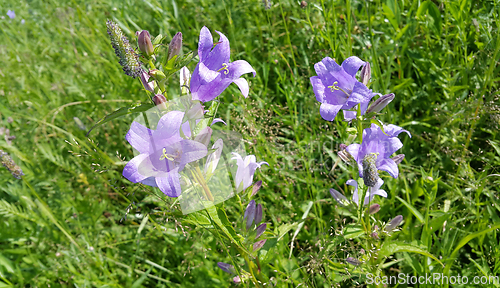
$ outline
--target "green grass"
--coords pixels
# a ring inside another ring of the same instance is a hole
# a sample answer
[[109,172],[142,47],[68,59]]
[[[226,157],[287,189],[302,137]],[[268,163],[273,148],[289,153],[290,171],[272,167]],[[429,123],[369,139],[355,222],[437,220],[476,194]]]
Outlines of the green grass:
[[[378,119],[409,129],[413,137],[403,137],[405,159],[400,166],[400,178],[383,177],[389,198],[377,200],[382,209],[374,217],[384,222],[401,213],[405,221],[400,233],[383,239],[384,243],[406,243],[422,248],[438,258],[446,267],[423,255],[406,252],[389,253],[378,268],[382,275],[440,273],[469,276],[500,275],[500,200],[499,73],[500,43],[499,30],[500,5],[495,1],[310,1],[304,9],[298,1],[273,1],[270,10],[265,10],[262,1],[17,1],[5,0],[0,11],[5,18],[0,20],[0,125],[16,137],[11,144],[0,138],[0,149],[10,153],[26,174],[24,181],[13,178],[6,169],[0,169],[0,287],[229,287],[230,277],[215,266],[217,261],[231,262],[222,244],[210,233],[187,223],[172,199],[167,199],[168,205],[149,195],[145,188],[131,183],[121,176],[125,162],[134,156],[124,137],[134,116],[120,118],[95,129],[88,140],[73,118],[77,117],[89,128],[107,113],[132,102],[148,100],[139,82],[123,74],[106,33],[105,19],[115,19],[132,40],[135,31],[146,28],[152,35],[163,34],[169,39],[180,30],[183,34],[185,51],[197,49],[199,31],[203,25],[222,32],[231,40],[231,60],[245,59],[257,70],[257,78],[247,77],[251,85],[250,97],[245,99],[234,84],[221,95],[220,116],[228,122],[228,129],[241,132],[247,141],[247,151],[270,164],[256,174],[265,183],[256,198],[264,207],[265,219],[277,235],[279,226],[301,220],[309,201],[314,201],[303,227],[292,242],[294,247],[289,259],[293,229],[276,246],[273,257],[263,270],[277,287],[351,287],[365,282],[362,269],[345,265],[345,257],[361,257],[360,242],[339,234],[351,222],[350,211],[338,206],[328,192],[330,188],[346,191],[345,181],[354,177],[356,172],[337,160],[337,146],[349,140],[348,124],[339,120],[323,121],[308,78],[315,75],[313,65],[328,55],[340,62],[353,54],[371,63],[373,81],[370,88],[383,94],[395,92],[396,98]],[[242,221],[235,216],[236,199],[225,202],[232,222]],[[177,93],[177,78],[170,81],[170,94]],[[15,10],[16,19],[5,16],[8,9]],[[143,219],[150,219],[140,230]]]

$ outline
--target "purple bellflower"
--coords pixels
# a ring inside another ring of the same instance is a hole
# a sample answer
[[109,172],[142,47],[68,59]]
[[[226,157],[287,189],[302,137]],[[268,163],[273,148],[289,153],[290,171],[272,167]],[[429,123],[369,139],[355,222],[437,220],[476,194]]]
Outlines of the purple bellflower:
[[411,137],[410,133],[402,128],[392,124],[384,125],[385,134],[377,125],[372,124],[370,128],[363,129],[363,139],[361,144],[352,144],[345,148],[358,164],[359,176],[364,178],[366,185],[373,187],[374,186],[367,183],[367,178],[370,178],[376,187],[377,183],[378,175],[365,175],[368,177],[364,177],[363,172],[365,170],[376,174],[378,170],[387,171],[393,178],[397,178],[399,172],[397,164],[390,156],[404,145],[397,137],[401,132],[405,132]]
[[260,162],[256,162],[256,157],[253,155],[248,155],[243,159],[236,151],[231,153],[235,156],[231,159],[237,160],[237,166],[238,166],[235,178],[235,185],[237,189],[237,192],[241,192],[247,188],[252,184],[254,174],[257,168],[261,168],[261,165],[265,164],[269,166],[269,164],[264,161]]
[[180,135],[181,126],[184,113],[179,111],[172,111],[162,116],[159,121],[156,130],[152,130],[134,121],[125,138],[140,154],[128,162],[123,171],[123,176],[133,183],[141,182],[146,185],[157,187],[165,194],[170,197],[177,197],[181,194],[180,177],[179,173],[183,170],[186,164],[203,158],[207,153],[207,149],[206,145],[194,140],[183,139]]
[[340,110],[344,110],[344,119],[349,120],[356,118],[356,112],[347,110],[353,108],[358,104],[361,104],[361,111],[362,115],[365,113],[369,103],[373,96],[377,95],[356,79],[356,74],[360,67],[367,64],[356,56],[351,56],[343,61],[342,65],[338,65],[334,60],[329,57],[325,57],[322,61],[314,65],[315,70],[318,75],[310,78],[317,101],[321,102],[320,111],[322,118],[328,121],[333,121]]
[[9,18],[14,19],[16,16],[15,12],[11,10],[8,10],[7,14]]
[[239,88],[244,96],[247,97],[249,92],[249,86],[247,80],[240,77],[244,74],[252,72],[255,78],[256,73],[252,66],[247,62],[241,59],[230,63],[230,51],[229,40],[221,33],[216,31],[220,36],[219,42],[214,44],[212,35],[207,27],[202,27],[200,34],[198,52],[200,60],[192,74],[190,82],[190,90],[192,94],[193,100],[198,100],[205,102],[213,100],[225,90],[231,83],[235,83]]

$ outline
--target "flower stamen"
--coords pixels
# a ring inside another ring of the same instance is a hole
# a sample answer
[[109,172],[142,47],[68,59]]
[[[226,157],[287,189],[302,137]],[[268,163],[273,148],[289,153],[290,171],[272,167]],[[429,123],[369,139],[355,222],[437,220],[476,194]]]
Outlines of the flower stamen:
[[223,63],[222,66],[223,67],[218,70],[217,71],[217,72],[224,71],[224,73],[226,76],[229,72],[228,65],[227,63]]
[[162,156],[159,159],[160,161],[166,159],[172,161],[174,161],[174,159],[173,155],[167,154],[166,153],[166,148],[163,148],[162,152]]
[[333,85],[326,87],[331,89],[331,93],[332,92],[335,90],[340,90],[340,87],[338,87],[338,81],[335,81],[333,84]]

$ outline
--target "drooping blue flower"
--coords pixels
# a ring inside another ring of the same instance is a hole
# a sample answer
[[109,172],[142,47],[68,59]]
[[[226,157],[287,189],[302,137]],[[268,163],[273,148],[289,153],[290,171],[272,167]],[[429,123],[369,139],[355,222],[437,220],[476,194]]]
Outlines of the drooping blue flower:
[[125,138],[140,154],[128,162],[123,171],[123,176],[134,183],[140,182],[150,186],[157,187],[166,195],[172,197],[178,197],[181,193],[181,188],[179,178],[179,174],[184,168],[186,164],[203,158],[208,152],[206,144],[194,140],[184,139],[180,136],[180,131],[184,113],[179,111],[172,111],[162,116],[159,121],[156,130],[152,130],[134,121]]
[[356,56],[352,56],[344,60],[340,66],[334,60],[329,57],[325,57],[322,61],[314,65],[315,70],[318,75],[310,78],[317,101],[321,102],[320,111],[322,118],[328,121],[333,121],[340,110],[344,110],[344,119],[351,120],[356,117],[356,111],[345,111],[348,109],[354,108],[357,104],[361,104],[361,113],[364,114],[372,97],[377,94],[373,92],[362,83],[357,80],[355,76],[360,67],[367,64]]
[[213,44],[213,38],[207,27],[201,28],[198,51],[198,55],[200,60],[192,74],[190,82],[190,90],[192,94],[193,100],[198,100],[205,102],[213,100],[225,90],[231,83],[235,83],[239,88],[244,96],[247,97],[249,92],[249,86],[247,80],[240,77],[244,74],[252,72],[255,78],[256,73],[252,66],[247,62],[241,59],[230,63],[230,48],[228,39],[221,33],[216,31],[220,36],[219,42]]
[[[383,126],[385,133],[381,130],[379,126],[372,124],[370,128],[363,129],[363,139],[361,144],[351,144],[346,149],[357,163],[360,177],[364,176],[363,170],[374,171],[380,170],[388,172],[393,178],[397,178],[399,172],[397,164],[390,156],[403,146],[402,142],[397,137],[401,132],[405,132],[411,137],[410,133],[402,128],[391,124]],[[372,175],[367,175],[367,177],[373,178],[374,182],[378,180],[378,176]],[[371,168],[373,161],[376,169]]]

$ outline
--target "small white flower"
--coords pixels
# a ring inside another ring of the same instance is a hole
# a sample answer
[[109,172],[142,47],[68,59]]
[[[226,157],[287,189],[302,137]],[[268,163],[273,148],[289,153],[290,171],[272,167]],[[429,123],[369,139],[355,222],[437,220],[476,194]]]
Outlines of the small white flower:
[[261,168],[261,165],[265,164],[269,166],[269,164],[264,161],[260,162],[256,162],[256,157],[253,155],[248,155],[243,159],[237,152],[231,152],[234,156],[231,160],[237,160],[237,166],[238,166],[235,178],[235,184],[238,192],[242,191],[249,187],[252,183],[254,174],[257,168]]

